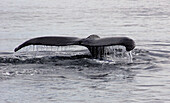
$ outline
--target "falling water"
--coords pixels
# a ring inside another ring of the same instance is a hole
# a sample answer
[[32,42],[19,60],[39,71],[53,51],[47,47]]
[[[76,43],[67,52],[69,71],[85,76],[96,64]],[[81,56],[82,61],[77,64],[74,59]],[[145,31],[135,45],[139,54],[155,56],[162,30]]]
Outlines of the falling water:
[[123,46],[108,46],[104,48],[104,57],[103,55],[104,58],[103,59],[115,61],[126,60],[128,60],[128,62],[132,62],[132,56],[131,52],[127,52],[125,47]]
[[73,51],[78,50],[87,49],[87,48],[80,46],[73,46],[75,45],[69,46],[52,46],[38,45],[30,45],[32,46],[28,46],[23,48],[18,52],[30,52],[31,51],[35,52],[48,51],[52,51],[50,52],[54,51],[58,51],[56,52],[63,51]]
[[[124,46],[120,46],[119,45],[115,46],[108,46],[102,47],[104,46],[95,47],[97,46],[91,47],[89,47],[89,51],[90,50],[92,55],[97,59],[109,60],[113,61],[117,61],[128,60],[128,62],[132,62],[132,56],[131,52],[127,52],[125,47]],[[87,48],[80,46],[74,46],[76,45],[68,46],[52,46],[36,45],[30,45],[32,46],[25,47],[20,51],[22,52],[26,52],[28,56],[28,54],[35,56],[33,57],[41,56],[43,52],[48,52],[48,55],[68,55],[73,52],[82,50],[87,49]]]
[[67,56],[76,55],[80,55],[84,53],[83,51],[88,51],[86,47],[74,45],[68,46],[53,46],[37,45],[32,45],[25,47],[20,50],[16,53],[15,52],[16,56],[18,54],[23,54],[30,57],[35,57],[50,56]]

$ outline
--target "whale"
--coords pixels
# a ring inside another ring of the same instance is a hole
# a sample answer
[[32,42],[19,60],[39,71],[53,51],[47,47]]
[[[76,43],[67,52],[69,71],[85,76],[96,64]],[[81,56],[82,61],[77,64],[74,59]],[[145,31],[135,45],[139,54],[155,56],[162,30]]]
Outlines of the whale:
[[91,56],[94,58],[102,58],[105,52],[105,47],[107,46],[111,46],[120,45],[125,47],[127,52],[128,52],[134,49],[135,48],[135,44],[134,40],[128,37],[109,37],[101,38],[97,35],[91,35],[86,38],[71,37],[59,36],[48,36],[32,38],[32,39],[26,41],[14,49],[15,52],[19,51],[22,48],[31,45],[37,45],[54,46],[62,46],[77,45],[87,47],[90,52]]

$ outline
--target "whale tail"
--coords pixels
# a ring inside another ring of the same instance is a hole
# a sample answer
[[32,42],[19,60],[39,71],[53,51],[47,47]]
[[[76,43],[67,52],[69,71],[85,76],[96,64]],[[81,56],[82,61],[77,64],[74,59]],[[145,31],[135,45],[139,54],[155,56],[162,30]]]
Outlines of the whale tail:
[[131,39],[127,37],[116,37],[100,38],[99,36],[95,35],[90,35],[89,37],[81,39],[76,37],[64,37],[54,36],[40,37],[31,39],[18,46],[14,51],[16,52],[22,48],[26,46],[33,45],[38,45],[55,46],[62,46],[75,45],[79,45],[87,47],[91,54],[94,58],[100,58],[104,55],[105,47],[108,46],[120,45],[125,46],[126,50],[126,51],[130,51],[134,49],[135,47],[135,42]]
[[63,46],[74,45],[78,45],[79,38],[73,37],[58,37],[54,36],[56,37],[51,36],[47,37],[40,37],[31,39],[23,43],[13,50],[16,52],[22,48],[30,45],[39,45],[54,46]]

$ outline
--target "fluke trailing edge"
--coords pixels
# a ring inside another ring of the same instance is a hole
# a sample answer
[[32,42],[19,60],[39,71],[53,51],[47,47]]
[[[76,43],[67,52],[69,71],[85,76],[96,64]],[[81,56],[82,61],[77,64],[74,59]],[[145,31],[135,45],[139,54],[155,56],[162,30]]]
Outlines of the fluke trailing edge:
[[101,58],[104,53],[104,48],[105,46],[109,46],[120,45],[125,46],[126,50],[126,51],[130,51],[134,49],[135,47],[135,42],[131,39],[127,37],[113,37],[101,38],[97,35],[90,35],[89,37],[81,39],[82,38],[72,37],[67,37],[55,36],[39,37],[31,39],[27,41],[20,45],[14,50],[15,52],[26,46],[33,45],[38,45],[55,46],[60,46],[77,45],[84,46],[88,48],[91,54],[94,58],[97,58],[99,54]]

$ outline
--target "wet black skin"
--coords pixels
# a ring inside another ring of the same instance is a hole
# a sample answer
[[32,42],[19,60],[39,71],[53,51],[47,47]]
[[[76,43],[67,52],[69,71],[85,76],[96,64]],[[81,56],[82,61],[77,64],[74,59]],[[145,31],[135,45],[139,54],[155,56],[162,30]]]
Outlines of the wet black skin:
[[104,47],[107,46],[121,45],[126,47],[126,51],[130,51],[134,49],[135,47],[135,42],[131,39],[127,37],[113,37],[101,38],[97,35],[90,35],[89,37],[81,39],[82,38],[72,37],[66,37],[56,36],[40,37],[31,39],[23,43],[14,49],[15,52],[26,46],[33,45],[38,45],[55,46],[64,46],[75,45],[79,45],[87,47],[90,52],[92,56],[92,57],[97,58],[102,58],[104,54]]

